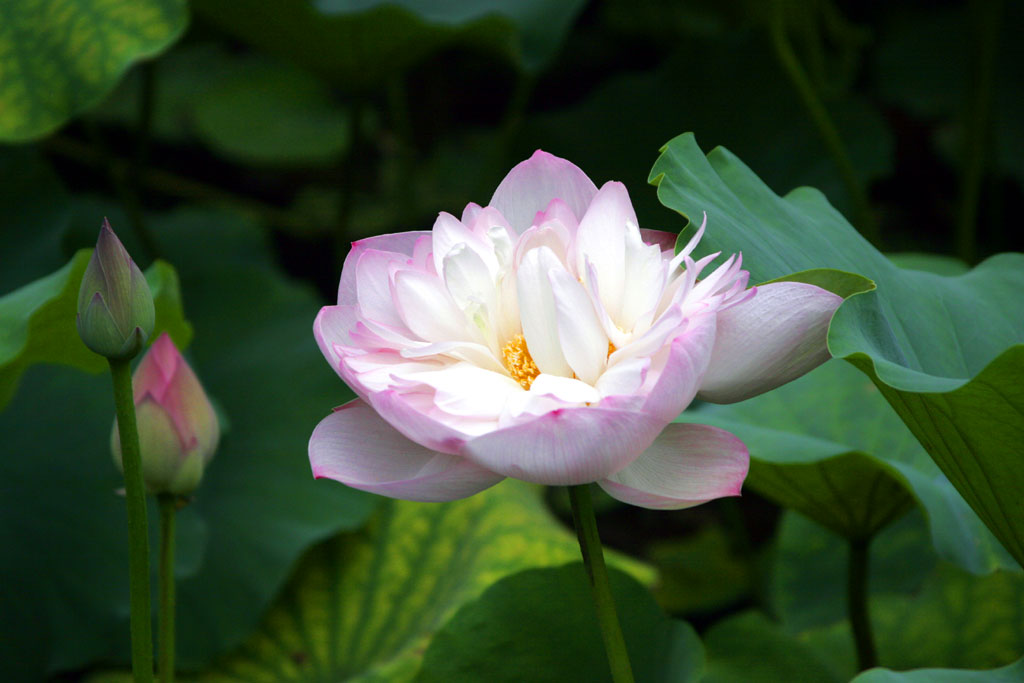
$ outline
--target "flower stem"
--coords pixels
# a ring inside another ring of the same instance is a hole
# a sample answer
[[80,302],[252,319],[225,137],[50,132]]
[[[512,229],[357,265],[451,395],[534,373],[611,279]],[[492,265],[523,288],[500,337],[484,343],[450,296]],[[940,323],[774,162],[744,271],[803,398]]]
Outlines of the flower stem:
[[149,549],[146,505],[132,387],[130,365],[128,359],[109,359],[111,371],[124,474],[129,538],[130,606],[130,618],[133,677],[137,683],[153,681],[153,662],[149,575]]
[[775,0],[770,27],[772,43],[778,59],[801,99],[839,171],[855,210],[858,227],[862,235],[876,246],[880,246],[881,235],[871,210],[867,194],[858,177],[839,133],[826,108],[816,92],[814,86],[800,62],[787,35],[783,5],[781,0]]
[[589,490],[588,485],[568,486],[573,517],[581,552],[590,583],[601,632],[614,683],[633,683],[634,679],[626,647],[616,612]]
[[162,493],[159,497],[160,519],[159,610],[158,665],[159,679],[161,683],[173,683],[175,674],[175,579],[174,575],[175,553],[175,518],[178,500],[176,495]]
[[877,666],[877,658],[869,619],[867,586],[868,580],[868,550],[871,539],[863,538],[854,538],[849,540],[848,594],[848,612],[856,648],[858,665],[858,670],[865,670]]
[[1000,0],[982,0],[972,4],[975,25],[974,68],[968,89],[969,99],[965,114],[962,148],[962,161],[959,204],[957,212],[956,235],[956,251],[959,257],[971,265],[977,258],[976,231],[981,188],[991,147],[992,110],[994,95],[995,68],[1002,4]]

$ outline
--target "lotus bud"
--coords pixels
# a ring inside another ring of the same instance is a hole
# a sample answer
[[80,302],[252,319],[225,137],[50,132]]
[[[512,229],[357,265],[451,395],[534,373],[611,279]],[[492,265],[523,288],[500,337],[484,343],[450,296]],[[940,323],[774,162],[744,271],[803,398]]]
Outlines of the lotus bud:
[[[193,371],[165,331],[151,346],[133,374],[133,393],[139,436],[143,476],[148,492],[155,494],[187,495],[197,489],[207,464],[212,457],[218,444],[220,431],[216,413]],[[110,443],[116,464],[122,468],[119,432],[115,421]]]
[[108,221],[104,219],[95,249],[83,276],[79,296],[76,322],[79,333],[86,346],[96,353],[111,359],[128,359],[138,354],[154,329],[155,313],[153,298],[145,278],[111,228]]

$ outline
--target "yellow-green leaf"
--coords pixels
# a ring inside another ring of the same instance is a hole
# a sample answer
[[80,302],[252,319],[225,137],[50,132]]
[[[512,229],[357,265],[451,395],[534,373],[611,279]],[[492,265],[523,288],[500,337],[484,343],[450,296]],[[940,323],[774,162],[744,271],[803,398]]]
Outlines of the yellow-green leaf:
[[59,127],[70,117],[94,105],[112,89],[118,79],[132,63],[162,51],[181,34],[187,24],[187,6],[185,0],[15,0],[0,3],[0,140],[21,141],[40,137]]
[[[466,500],[443,504],[394,502],[383,507],[364,532],[341,535],[314,548],[302,561],[285,591],[268,613],[261,627],[237,652],[217,662],[211,670],[198,677],[203,681],[267,681],[379,680],[400,681],[412,679],[431,635],[462,605],[502,577],[526,568],[561,565],[580,558],[575,538],[546,512],[535,488],[517,481],[509,481]],[[615,563],[648,583],[653,578],[650,569],[619,557]]]

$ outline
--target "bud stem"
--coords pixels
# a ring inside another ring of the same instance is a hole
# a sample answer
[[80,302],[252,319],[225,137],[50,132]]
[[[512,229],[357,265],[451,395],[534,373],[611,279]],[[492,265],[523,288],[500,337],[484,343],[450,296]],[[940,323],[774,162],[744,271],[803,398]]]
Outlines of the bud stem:
[[573,517],[581,552],[591,587],[592,595],[613,681],[617,683],[633,683],[634,679],[626,646],[617,615],[591,500],[589,485],[568,486]]
[[132,667],[134,680],[138,683],[150,683],[153,679],[153,659],[149,577],[149,549],[146,505],[132,387],[130,362],[126,359],[109,359],[112,379],[124,474],[129,538],[129,551]]
[[178,498],[172,494],[162,494],[158,497],[160,513],[159,615],[158,654],[158,669],[160,683],[173,683],[175,674],[175,578],[174,574],[175,554],[175,520]]

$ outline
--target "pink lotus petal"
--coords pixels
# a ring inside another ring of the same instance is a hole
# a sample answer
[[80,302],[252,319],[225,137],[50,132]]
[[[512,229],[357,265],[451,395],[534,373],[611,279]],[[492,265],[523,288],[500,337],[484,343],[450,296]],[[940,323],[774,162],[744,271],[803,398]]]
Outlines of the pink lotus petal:
[[826,340],[829,323],[842,298],[816,286],[795,282],[780,282],[758,286],[756,295],[744,302],[719,312],[714,350],[698,394],[700,399],[718,403],[730,403],[744,400],[793,380],[829,359]]
[[649,413],[609,409],[594,406],[557,409],[525,422],[478,436],[466,443],[465,456],[487,469],[512,477],[535,483],[551,485],[575,485],[594,481],[605,477],[628,464],[652,442],[665,423]]
[[508,221],[515,232],[520,234],[530,227],[537,212],[545,210],[553,199],[561,199],[572,211],[576,217],[582,217],[597,191],[596,186],[579,168],[570,162],[542,151],[537,150],[529,159],[520,163],[509,172],[495,191],[490,202]]
[[[430,416],[427,410],[417,404],[416,395],[404,395],[394,391],[384,391],[369,395],[368,402],[377,413],[395,429],[409,439],[429,449],[448,454],[458,454],[462,452],[468,436]],[[424,400],[433,402],[429,396]]]
[[356,306],[352,305],[323,306],[314,321],[313,327],[314,335],[321,352],[335,371],[341,373],[341,356],[336,349],[334,345],[351,346],[350,333],[355,330],[358,319],[358,311]]
[[369,249],[380,251],[393,252],[408,256],[412,256],[418,238],[425,236],[430,237],[431,231],[411,231],[405,232],[381,235],[365,238],[352,243],[352,247],[345,260],[339,285],[338,296],[338,304],[356,304],[356,273],[355,265],[362,253]]
[[334,479],[351,487],[394,498],[428,502],[450,501],[470,496],[499,482],[503,477],[478,466],[462,457],[441,453],[424,448],[398,433],[371,408],[360,400],[355,400],[341,407],[321,421],[312,434],[309,445],[309,456],[314,477]]
[[673,423],[669,425],[646,451],[623,469],[599,482],[600,486],[613,497],[630,504],[653,509],[676,509],[694,506],[718,498],[738,495],[749,468],[749,453],[742,441],[726,431],[706,425]]
[[592,263],[598,278],[598,290],[603,304],[611,317],[615,320],[620,312],[623,288],[625,283],[625,240],[627,223],[636,224],[636,217],[625,186],[620,183],[609,181],[603,185],[594,198],[580,222],[574,245],[575,264]]
[[648,374],[656,378],[645,403],[645,409],[666,422],[673,420],[692,402],[702,381],[711,358],[716,332],[715,315],[707,315],[691,321],[688,329],[671,341],[668,353],[654,360],[662,362],[652,367]]

